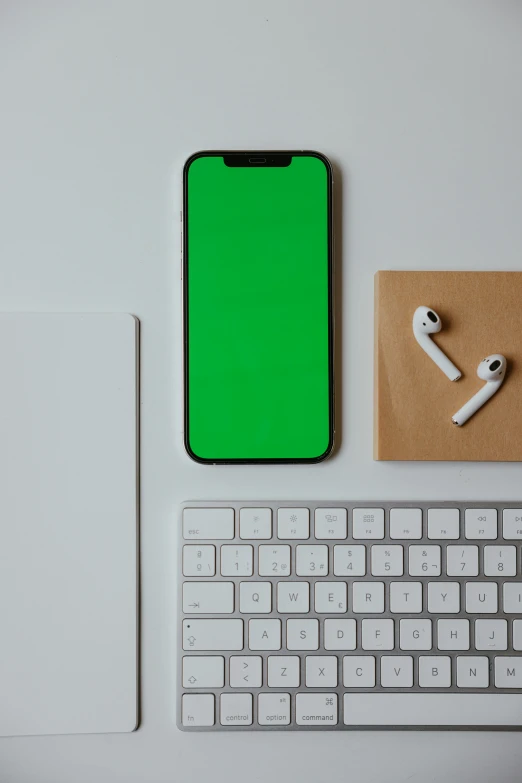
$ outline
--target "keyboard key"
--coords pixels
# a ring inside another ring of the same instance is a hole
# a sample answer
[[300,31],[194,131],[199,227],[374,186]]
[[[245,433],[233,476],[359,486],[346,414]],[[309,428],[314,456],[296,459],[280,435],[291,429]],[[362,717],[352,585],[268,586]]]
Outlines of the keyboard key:
[[243,650],[243,619],[188,619],[183,621],[183,649],[195,651],[218,651]]
[[460,512],[458,508],[432,508],[428,510],[428,538],[434,540],[454,540],[460,538]]
[[307,687],[337,687],[338,681],[337,669],[338,663],[337,657],[333,656],[307,656],[305,666],[306,678],[305,682]]
[[183,538],[195,540],[205,539],[209,540],[216,539],[234,539],[234,510],[231,508],[185,508],[183,511]]
[[327,650],[352,650],[356,649],[356,621],[353,619],[325,619],[324,624],[324,648]]
[[503,656],[494,658],[495,686],[498,688],[522,688],[522,656],[512,657]]
[[268,686],[281,688],[285,687],[292,688],[299,687],[300,683],[300,658],[297,656],[288,656],[283,655],[279,656],[268,656]]
[[338,545],[334,547],[334,575],[347,577],[362,576],[366,575],[366,547],[362,545],[347,546],[345,545]]
[[250,688],[261,687],[262,683],[262,658],[259,656],[230,656],[230,687],[235,688]]
[[249,628],[248,632],[249,636],[248,646],[250,650],[276,650],[281,649],[281,619],[251,619],[248,624]]
[[299,693],[296,696],[296,721],[297,725],[309,726],[312,725],[332,725],[337,724],[338,720],[337,694],[333,693],[311,693],[307,694]]
[[272,510],[269,508],[258,508],[249,507],[245,508],[241,508],[239,512],[239,534],[241,539],[270,539],[272,535]]
[[346,539],[347,535],[347,512],[345,508],[317,508],[315,511],[315,537],[318,539]]
[[298,576],[326,576],[328,573],[328,547],[325,545],[311,545],[313,546],[298,545],[296,548],[296,572]]
[[354,539],[380,539],[384,538],[384,509],[380,508],[354,508],[352,514],[352,534]]
[[291,571],[290,564],[290,546],[286,545],[259,545],[259,576],[289,576]]
[[522,508],[516,509],[503,509],[503,538],[507,540],[513,540],[522,539]]
[[220,550],[221,562],[221,575],[226,576],[251,576],[253,573],[253,547],[250,545],[223,545]]
[[440,727],[455,726],[508,726],[519,727],[522,707],[522,697],[509,694],[483,693],[356,693],[344,694],[344,724],[361,728],[368,726],[413,726],[417,727],[434,726]]
[[221,725],[252,725],[252,705],[253,699],[251,693],[225,693],[221,694],[220,705],[220,721]]
[[268,582],[241,582],[239,586],[239,598],[240,612],[248,614],[257,613],[270,613],[272,608],[272,585]]
[[376,679],[375,668],[375,656],[344,656],[343,661],[343,683],[344,687],[355,688],[371,688],[375,686]]
[[522,583],[508,582],[503,585],[503,609],[505,613],[509,613],[522,614]]
[[224,658],[221,656],[184,656],[182,663],[182,674],[183,687],[188,688],[222,688],[224,685]]
[[281,613],[308,613],[310,608],[310,587],[308,582],[285,582],[277,583],[277,610]]
[[392,650],[394,647],[394,620],[390,619],[362,619],[362,650]]
[[232,613],[234,610],[234,584],[231,582],[185,582],[183,585],[183,612],[194,614],[219,614]]
[[460,584],[457,582],[428,582],[428,612],[435,614],[458,613],[460,610]]
[[194,546],[196,545],[187,545],[183,547],[183,576],[200,576],[211,577],[215,575],[215,547],[212,545]]
[[381,686],[385,688],[409,688],[413,686],[413,658],[410,656],[382,656],[380,660],[381,666]]
[[448,546],[446,550],[447,564],[447,576],[478,576],[478,547],[471,545],[458,545],[456,546]]
[[487,688],[489,685],[489,658],[480,656],[457,656],[457,676],[456,680],[458,688]]
[[404,568],[404,558],[403,547],[399,545],[375,545],[371,547],[371,571],[373,576],[402,576]]
[[484,546],[484,572],[485,576],[504,577],[517,576],[517,567],[516,546],[504,545],[506,546]]
[[451,661],[450,657],[444,656],[419,656],[419,686],[422,688],[446,688],[451,686]]
[[215,703],[213,694],[184,694],[182,697],[182,722],[184,726],[194,727],[199,726],[213,726],[215,722]]
[[390,538],[395,539],[418,539],[422,538],[422,510],[419,508],[394,508],[390,510]]
[[310,534],[310,526],[309,519],[310,513],[308,508],[279,508],[277,512],[277,534],[279,539],[308,539]]
[[485,619],[477,619],[475,622],[475,648],[478,650],[507,650],[507,621],[503,619],[497,619],[493,620]]
[[409,572],[410,576],[439,576],[441,572],[441,547],[437,545],[412,545],[408,547],[409,565]]
[[290,723],[290,694],[286,693],[260,693],[258,697],[258,724],[264,726],[287,725]]
[[319,624],[317,619],[288,619],[286,629],[287,637],[287,643],[286,645],[288,650],[315,650],[319,648]]
[[466,585],[466,613],[496,613],[498,610],[498,591],[497,584],[493,582],[468,582]]
[[470,646],[469,637],[469,621],[460,619],[439,619],[437,622],[438,646],[438,650],[469,650]]
[[432,647],[432,623],[431,619],[400,619],[400,650],[430,650]]
[[513,649],[517,651],[522,651],[522,620],[513,620]]
[[496,539],[498,534],[497,525],[497,510],[492,508],[487,509],[465,509],[465,537],[468,539]]
[[321,582],[315,582],[315,611],[318,613],[345,613],[347,610],[347,586],[345,582]]
[[393,613],[418,613],[422,612],[422,583],[418,582],[398,581],[390,583],[390,611]]
[[353,582],[352,612],[356,613],[380,613],[384,612],[384,583],[375,581],[367,581],[365,582]]

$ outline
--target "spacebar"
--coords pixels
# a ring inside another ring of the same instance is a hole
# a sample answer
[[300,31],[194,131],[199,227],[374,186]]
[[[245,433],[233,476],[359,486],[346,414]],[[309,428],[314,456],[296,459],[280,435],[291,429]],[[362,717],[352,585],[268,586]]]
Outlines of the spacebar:
[[522,726],[522,694],[449,694],[419,693],[407,694],[401,693],[379,694],[350,692],[344,694],[344,724],[363,727],[370,726]]

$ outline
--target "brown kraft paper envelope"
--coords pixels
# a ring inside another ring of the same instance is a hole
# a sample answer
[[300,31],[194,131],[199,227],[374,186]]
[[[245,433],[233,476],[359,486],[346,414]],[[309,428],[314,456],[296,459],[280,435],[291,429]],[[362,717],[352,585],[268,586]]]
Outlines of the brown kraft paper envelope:
[[[522,272],[417,272],[379,271],[375,278],[374,459],[386,460],[522,461]],[[484,385],[476,373],[479,362],[492,353],[503,353],[509,362],[506,378],[498,392],[461,428],[452,423],[452,415]],[[462,372],[462,379],[452,383],[422,349],[413,336],[412,321],[414,312],[420,304],[433,308],[442,319],[442,331],[432,338]]]

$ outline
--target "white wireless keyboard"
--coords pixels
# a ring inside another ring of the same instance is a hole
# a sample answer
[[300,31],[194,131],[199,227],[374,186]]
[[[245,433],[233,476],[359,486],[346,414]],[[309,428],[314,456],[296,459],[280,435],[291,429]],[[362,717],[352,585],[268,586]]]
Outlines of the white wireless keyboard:
[[378,727],[453,727],[518,728],[522,725],[522,579],[521,574],[522,504],[363,502],[218,502],[190,502],[182,506],[180,525],[180,647],[178,678],[178,726],[184,730],[346,729]]

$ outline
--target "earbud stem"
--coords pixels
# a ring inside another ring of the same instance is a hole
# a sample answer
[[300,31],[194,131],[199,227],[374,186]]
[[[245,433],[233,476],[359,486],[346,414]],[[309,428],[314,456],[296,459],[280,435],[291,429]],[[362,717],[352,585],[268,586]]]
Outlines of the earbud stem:
[[452,418],[453,423],[460,427],[464,424],[493,396],[501,385],[502,381],[488,381]]
[[417,341],[423,349],[451,381],[458,381],[461,377],[461,372],[438,346],[432,340],[427,334],[414,332]]

